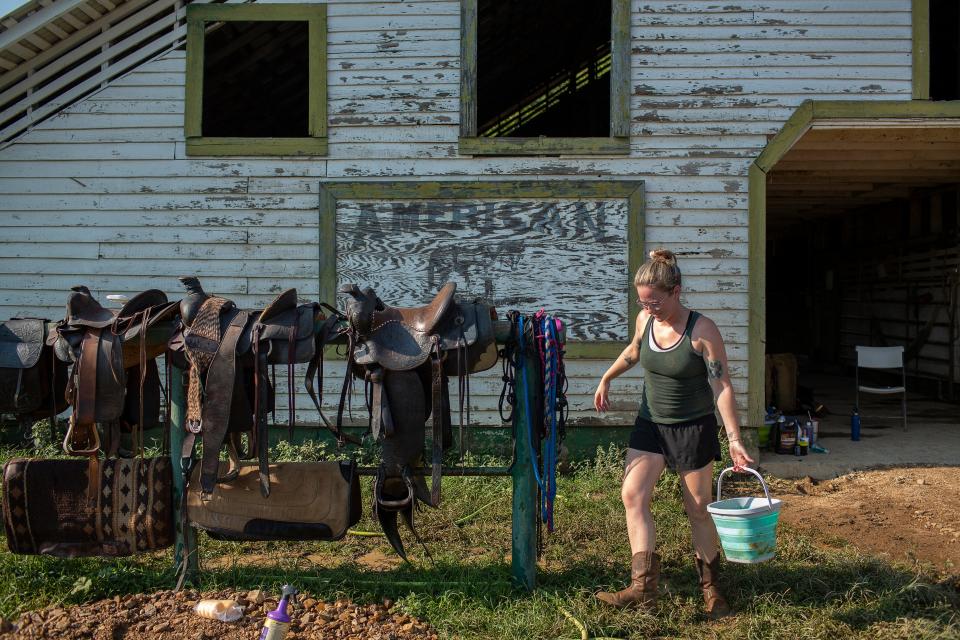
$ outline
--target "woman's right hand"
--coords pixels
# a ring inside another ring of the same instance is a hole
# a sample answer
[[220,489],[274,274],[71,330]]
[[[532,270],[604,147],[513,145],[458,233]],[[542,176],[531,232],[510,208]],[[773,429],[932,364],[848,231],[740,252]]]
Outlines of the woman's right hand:
[[602,378],[595,393],[594,400],[594,406],[596,411],[602,413],[607,411],[609,403],[609,393],[610,383],[604,378]]

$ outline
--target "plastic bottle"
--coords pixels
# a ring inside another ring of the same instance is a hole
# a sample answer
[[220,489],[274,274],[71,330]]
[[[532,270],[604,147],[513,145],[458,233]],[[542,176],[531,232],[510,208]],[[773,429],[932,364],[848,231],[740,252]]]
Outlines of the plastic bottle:
[[794,421],[788,423],[782,415],[778,423],[777,454],[789,455],[795,453],[795,449],[797,441],[797,434],[796,425]]
[[237,602],[233,600],[201,600],[194,606],[194,611],[198,616],[209,619],[218,620],[222,622],[232,622],[240,619],[243,615],[243,607]]
[[262,629],[259,640],[282,640],[286,635],[289,630],[291,620],[287,613],[288,600],[298,592],[291,585],[283,585],[282,590],[281,599],[276,609],[267,614],[267,619]]
[[855,407],[851,416],[851,441],[860,441],[861,421],[860,415],[857,408]]
[[808,454],[812,433],[812,426],[810,422],[802,425],[798,419],[797,426],[798,424],[798,435],[797,444],[799,448],[799,455],[804,456]]

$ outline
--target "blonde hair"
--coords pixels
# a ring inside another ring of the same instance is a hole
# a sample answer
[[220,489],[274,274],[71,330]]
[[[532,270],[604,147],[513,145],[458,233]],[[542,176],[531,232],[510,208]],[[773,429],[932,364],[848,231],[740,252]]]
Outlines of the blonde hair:
[[634,278],[634,287],[645,286],[654,287],[666,292],[670,292],[677,286],[681,285],[682,278],[675,254],[671,251],[660,248],[649,252],[649,258],[637,271]]

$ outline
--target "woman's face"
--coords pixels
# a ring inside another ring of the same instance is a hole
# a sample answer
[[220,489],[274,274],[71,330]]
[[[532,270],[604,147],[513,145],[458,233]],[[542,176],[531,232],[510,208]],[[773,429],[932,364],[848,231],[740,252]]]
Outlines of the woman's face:
[[679,307],[679,300],[680,286],[678,285],[670,291],[665,291],[657,287],[645,286],[637,286],[638,304],[657,320],[661,321],[673,315]]

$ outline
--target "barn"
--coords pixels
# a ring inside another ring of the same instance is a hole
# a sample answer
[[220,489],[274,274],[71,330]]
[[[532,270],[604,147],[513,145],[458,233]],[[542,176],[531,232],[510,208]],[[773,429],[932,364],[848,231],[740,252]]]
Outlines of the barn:
[[[958,380],[957,287],[960,262],[960,13],[947,0],[771,0],[723,3],[664,0],[517,2],[430,0],[257,3],[167,0],[31,0],[0,20],[0,316],[60,317],[68,287],[86,283],[99,297],[157,287],[178,298],[176,275],[197,274],[206,288],[252,309],[291,285],[305,298],[333,303],[342,283],[370,284],[394,304],[419,304],[452,279],[462,295],[490,297],[501,311],[547,309],[567,320],[571,445],[585,451],[605,442],[621,442],[634,417],[642,378],[638,370],[616,382],[614,410],[600,417],[591,409],[595,382],[628,341],[637,307],[629,284],[647,249],[662,246],[680,255],[686,303],[716,320],[725,339],[747,435],[765,421],[767,354],[793,354],[802,387],[812,387],[817,397],[851,398],[856,345],[904,345],[909,389],[932,401],[955,400]],[[498,408],[501,374],[494,369],[472,384],[471,428],[508,438]],[[327,384],[332,392],[339,380],[334,362]]]

